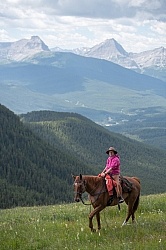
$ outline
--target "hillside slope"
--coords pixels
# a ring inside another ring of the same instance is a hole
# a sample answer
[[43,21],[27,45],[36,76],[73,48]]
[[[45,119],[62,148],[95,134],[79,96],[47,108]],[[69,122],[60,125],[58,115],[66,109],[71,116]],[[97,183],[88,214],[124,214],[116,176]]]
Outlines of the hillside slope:
[[[88,224],[89,206],[85,206],[81,203],[64,204],[51,206],[29,207],[19,207],[15,209],[11,209],[1,210],[0,216],[1,228],[0,226],[1,244],[1,250],[16,250],[21,249],[28,250],[32,249],[45,250],[60,250],[64,249],[73,250],[95,250],[111,250],[165,250],[166,242],[165,232],[166,222],[166,208],[165,204],[166,196],[166,192],[165,194],[145,196],[141,197],[140,204],[136,213],[136,219],[137,223],[131,225],[131,220],[129,220],[128,225],[122,227],[122,224],[126,216],[127,207],[124,203],[121,207],[121,211],[119,213],[117,206],[104,209],[101,213],[101,230],[91,234]],[[96,219],[94,216],[94,225],[96,228]]]
[[[142,193],[145,194],[165,192],[165,180],[166,176],[165,169],[166,162],[165,151],[160,150],[146,146],[144,144],[136,142],[118,134],[112,133],[88,119],[80,115],[72,113],[62,113],[46,111],[34,112],[23,115],[21,117],[25,124],[20,121],[19,117],[5,107],[0,104],[0,121],[1,125],[0,136],[1,157],[0,158],[0,186],[1,208],[17,206],[26,206],[46,204],[53,204],[63,202],[71,202],[73,198],[71,173],[76,174],[80,173],[97,175],[103,169],[107,155],[104,153],[110,145],[114,145],[120,153],[122,165],[122,173],[126,175],[133,175],[137,176],[141,179],[142,187]],[[160,176],[156,175],[156,172],[160,172]]]
[[[146,194],[160,192],[164,192],[165,188],[164,179],[166,176],[165,170],[166,158],[165,151],[151,147],[116,133],[111,132],[96,124],[90,120],[80,115],[72,113],[65,113],[49,111],[40,111],[38,112],[32,112],[21,116],[22,118],[37,135],[53,146],[60,148],[65,152],[69,152],[69,155],[74,155],[87,165],[97,169],[95,171],[101,171],[105,164],[107,156],[105,152],[110,145],[114,145],[118,150],[121,157],[121,164],[122,174],[131,176],[135,175],[141,178],[142,184],[142,192]],[[158,171],[162,174],[158,180],[156,175]]]
[[[0,122],[1,126],[0,135],[0,194],[1,199],[0,206],[2,208],[16,206],[25,206],[45,204],[53,204],[59,202],[72,201],[71,176],[71,172],[84,172],[85,170],[85,165],[77,159],[74,155],[70,155],[57,147],[52,147],[38,137],[30,130],[26,128],[15,114],[0,104]],[[86,173],[95,173],[90,167],[86,169]]]

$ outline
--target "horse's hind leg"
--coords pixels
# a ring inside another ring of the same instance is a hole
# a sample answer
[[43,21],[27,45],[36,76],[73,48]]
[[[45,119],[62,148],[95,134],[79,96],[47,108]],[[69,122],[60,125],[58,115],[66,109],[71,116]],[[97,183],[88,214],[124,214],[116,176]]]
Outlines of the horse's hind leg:
[[135,221],[135,212],[133,210],[132,217],[132,223],[136,222]]
[[138,195],[135,202],[133,208],[132,217],[132,221],[134,224],[135,220],[135,213],[138,207],[139,203],[139,199],[140,195]]
[[130,217],[131,215],[132,217],[132,222],[136,221],[135,220],[135,211],[137,210],[139,203],[139,194],[137,197],[133,197],[133,199],[128,199],[128,213],[126,218],[122,225],[122,226],[126,224]]
[[126,218],[122,225],[122,226],[126,224],[128,221],[130,217],[131,215],[133,219],[134,219],[133,215],[134,217],[133,208],[133,203],[135,202],[131,201],[128,201],[128,213]]

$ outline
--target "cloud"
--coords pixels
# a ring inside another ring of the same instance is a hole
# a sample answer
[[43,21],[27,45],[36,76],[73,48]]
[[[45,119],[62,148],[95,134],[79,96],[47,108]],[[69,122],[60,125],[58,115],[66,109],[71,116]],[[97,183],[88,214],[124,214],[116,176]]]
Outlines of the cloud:
[[[130,18],[142,16],[142,13],[148,19],[154,19],[161,20],[165,21],[166,13],[166,7],[165,0],[103,0],[86,0],[82,1],[74,0],[63,0],[55,1],[49,0],[47,3],[47,7],[50,6],[52,12],[57,15],[68,16],[72,16],[94,18],[113,19],[126,17]],[[41,1],[44,7],[45,5],[46,1]]]
[[49,47],[53,47],[58,46],[64,48],[91,47],[104,40],[110,38],[115,38],[128,51],[143,50],[151,46],[158,45],[166,46],[165,37],[166,30],[165,26],[166,16],[166,8],[165,0],[85,0],[83,1],[73,0],[0,0],[0,25],[1,29],[0,34],[0,41],[9,41],[18,40],[24,38],[29,38],[33,35],[39,35]]
[[113,19],[126,17],[131,18],[139,16],[142,16],[141,13],[147,14],[143,15],[148,19],[154,19],[161,20],[165,21],[166,15],[166,7],[165,0],[89,0],[80,1],[76,0],[33,0],[1,0],[1,5],[13,7],[13,6],[21,8],[22,10],[26,10],[27,8],[32,9],[38,9],[43,12],[49,15],[49,14],[63,16],[73,16],[89,18],[94,18]]

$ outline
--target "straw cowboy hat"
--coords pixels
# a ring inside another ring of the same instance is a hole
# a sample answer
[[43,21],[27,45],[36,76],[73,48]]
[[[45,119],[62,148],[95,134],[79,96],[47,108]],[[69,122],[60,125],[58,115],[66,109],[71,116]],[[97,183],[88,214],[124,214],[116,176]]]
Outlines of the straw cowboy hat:
[[115,154],[117,154],[117,152],[115,148],[114,147],[110,147],[106,152],[106,154],[109,154],[109,151],[114,151]]

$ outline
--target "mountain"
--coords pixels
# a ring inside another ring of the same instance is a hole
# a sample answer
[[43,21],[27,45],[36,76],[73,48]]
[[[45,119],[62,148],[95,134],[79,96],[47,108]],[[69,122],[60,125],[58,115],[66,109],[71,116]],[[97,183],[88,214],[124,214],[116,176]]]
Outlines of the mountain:
[[[42,52],[30,58],[26,62],[9,64],[0,66],[0,78],[1,90],[0,94],[1,102],[16,113],[23,113],[35,110],[47,109],[61,111],[77,111],[93,113],[93,110],[100,112],[127,114],[129,112],[142,108],[165,108],[165,98],[166,94],[165,89],[165,83],[160,80],[141,74],[136,73],[111,62],[88,57],[79,56],[71,53],[54,52]],[[98,117],[98,122],[101,120]]]
[[84,48],[77,50],[73,50],[73,53],[79,54],[85,56],[103,59],[107,60],[122,66],[123,67],[134,70],[137,72],[149,75],[160,79],[166,81],[166,49],[163,47],[157,48],[153,50],[145,51],[140,53],[136,53],[126,52],[122,46],[114,39],[107,39],[101,43],[96,45],[91,48]]
[[166,49],[164,47],[160,47],[153,50],[146,51],[139,53],[129,53],[130,58],[134,58],[132,59],[135,60],[137,64],[140,68],[146,68],[154,66],[159,67],[166,67]]
[[[99,45],[94,46],[93,50],[85,48],[75,50],[76,54],[55,48],[54,52],[48,49],[44,44],[39,37],[32,37],[30,40],[24,39],[17,42],[26,46],[21,46],[18,52],[15,43],[10,44],[6,44],[6,48],[11,48],[10,53],[13,61],[3,58],[0,65],[0,99],[2,103],[16,113],[24,113],[36,110],[47,110],[77,112],[85,116],[115,132],[119,132],[135,139],[166,149],[165,120],[166,100],[165,102],[166,90],[166,85],[164,81],[156,78],[147,76],[149,74],[160,78],[158,72],[163,80],[165,72],[164,64],[164,49],[156,50],[156,53],[148,52],[146,54],[142,53],[140,57],[136,54],[126,52],[114,39],[109,39]],[[97,53],[98,50],[100,58],[109,55],[110,60],[116,59],[116,64],[104,59],[100,59],[88,56],[81,56],[77,54]],[[128,61],[138,72],[119,66],[117,61],[124,61]],[[143,68],[141,65],[146,63],[146,58],[148,68]],[[150,67],[150,63],[156,64],[159,66]],[[159,60],[161,53],[163,53],[163,59]],[[158,57],[158,63],[153,59]],[[139,74],[144,71],[147,75]],[[163,67],[160,66],[163,61]]]
[[88,47],[84,47],[71,50],[64,50],[58,47],[51,49],[51,51],[62,52],[71,52],[80,55],[90,57],[107,60],[117,64],[123,67],[134,70],[142,74],[146,74],[153,77],[158,78],[164,81],[166,81],[166,48],[162,47],[156,48],[152,50],[145,51],[138,53],[134,53],[125,51],[123,47],[113,38],[111,39],[107,39],[101,43],[94,46],[90,48]]
[[[7,208],[17,206],[22,206],[45,205],[66,202],[71,202],[73,198],[71,173],[76,174],[92,174],[96,175],[101,172],[105,164],[107,156],[105,153],[109,146],[112,145],[117,148],[121,158],[121,169],[123,175],[130,175],[138,176],[141,180],[142,194],[146,194],[161,193],[165,192],[165,182],[166,174],[165,170],[166,158],[165,151],[149,146],[143,144],[107,130],[87,118],[75,113],[46,111],[32,112],[18,116],[2,105],[0,105],[0,119],[1,123],[0,140],[0,186],[1,208]],[[160,171],[160,175],[155,174]]]
[[22,39],[18,41],[14,42],[0,42],[0,63],[8,63],[12,61],[21,61],[39,52],[45,51],[49,51],[49,49],[47,45],[37,36],[33,36],[29,39]]
[[[152,127],[149,121],[151,117],[155,117],[156,124],[153,123],[153,134],[155,135],[157,129],[163,130],[159,133],[164,139],[163,135],[165,126],[157,114],[160,113],[163,118],[166,108],[166,84],[161,80],[137,73],[106,60],[81,56],[71,53],[44,51],[30,57],[22,62],[15,62],[8,64],[0,65],[0,102],[16,113],[24,113],[36,110],[45,110],[64,111],[80,113],[98,123],[114,129],[117,125],[121,125],[121,133],[126,132],[125,128],[130,126],[132,120],[132,128],[138,136],[138,132],[134,129],[143,125],[142,120],[146,126],[141,128],[151,129]],[[155,144],[165,148],[164,140],[159,140]],[[131,134],[130,128],[127,133]]]
[[96,58],[103,59],[113,62],[122,66],[126,68],[138,68],[138,66],[135,61],[130,58],[129,53],[127,53],[119,43],[114,39],[107,39],[107,40],[97,45],[88,50],[84,53],[81,53],[82,55]]
[[12,61],[23,61],[28,58],[40,52],[46,52],[50,51],[55,52],[70,52],[79,55],[88,57],[92,57],[100,59],[104,59],[110,61],[119,65],[126,68],[134,70],[137,72],[161,79],[161,80],[166,81],[166,49],[163,47],[157,48],[153,50],[146,51],[138,53],[133,53],[125,51],[124,49],[114,38],[105,40],[101,43],[96,45],[91,48],[85,47],[81,48],[77,48],[72,50],[63,49],[59,47],[56,47],[49,49],[47,45],[37,36],[33,36],[29,39],[22,39],[18,41],[14,42],[0,42],[0,64],[8,63]]
[[162,47],[152,50],[146,51],[139,53],[130,53],[129,56],[137,63],[138,67],[137,72],[138,72],[152,76],[160,79],[166,82],[166,48]]

